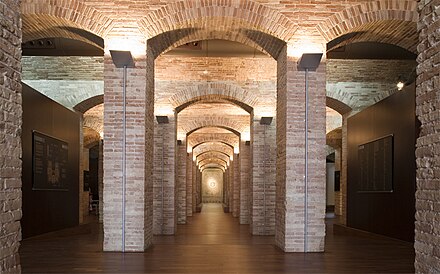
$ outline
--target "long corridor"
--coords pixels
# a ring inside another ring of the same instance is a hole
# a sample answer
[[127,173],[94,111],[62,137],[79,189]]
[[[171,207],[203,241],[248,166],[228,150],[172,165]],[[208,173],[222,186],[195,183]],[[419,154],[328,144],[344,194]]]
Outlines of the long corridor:
[[369,234],[352,236],[339,234],[334,235],[331,219],[327,223],[326,251],[322,253],[313,253],[305,254],[285,253],[274,247],[274,236],[250,236],[247,225],[241,225],[229,214],[223,213],[221,204],[204,204],[202,212],[190,218],[188,224],[178,226],[177,236],[154,236],[154,246],[143,253],[102,253],[102,228],[94,223],[63,231],[32,238],[22,241],[20,254],[23,273],[370,273],[374,272],[391,273],[414,273],[413,263],[414,255],[412,244]]

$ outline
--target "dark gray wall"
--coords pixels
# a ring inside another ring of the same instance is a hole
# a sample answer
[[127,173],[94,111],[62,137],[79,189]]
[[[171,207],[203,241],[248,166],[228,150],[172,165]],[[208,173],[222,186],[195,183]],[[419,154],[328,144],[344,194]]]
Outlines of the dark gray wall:
[[[75,113],[67,109],[24,84],[23,85],[23,124],[22,128],[23,164],[22,180],[23,206],[22,230],[24,238],[77,225],[79,221],[78,217],[79,199],[79,142],[80,138],[79,127],[79,116]],[[68,191],[40,190],[32,190],[32,131],[34,130],[64,141],[68,142]]]
[[[408,241],[413,241],[414,237],[415,192],[416,186],[415,172],[416,168],[415,161],[415,143],[419,128],[415,114],[415,86],[411,85],[403,90],[370,107],[348,119],[348,134],[347,205],[347,224],[351,227]],[[357,146],[391,134],[394,136],[393,167],[393,193],[362,193],[358,192],[359,164]]]

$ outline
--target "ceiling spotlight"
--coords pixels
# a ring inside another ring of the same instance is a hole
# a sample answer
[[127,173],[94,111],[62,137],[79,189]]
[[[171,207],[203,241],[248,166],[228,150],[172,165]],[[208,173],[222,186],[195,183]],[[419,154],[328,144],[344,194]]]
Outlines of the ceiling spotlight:
[[400,81],[399,81],[396,86],[398,87],[396,88],[400,91],[404,88],[405,84],[404,82]]

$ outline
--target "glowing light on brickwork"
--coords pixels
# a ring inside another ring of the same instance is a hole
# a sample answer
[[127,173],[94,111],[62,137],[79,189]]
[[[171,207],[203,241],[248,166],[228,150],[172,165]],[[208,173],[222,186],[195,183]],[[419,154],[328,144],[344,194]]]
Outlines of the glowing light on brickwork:
[[192,152],[192,148],[193,147],[189,146],[187,148],[187,153],[191,153]]
[[[243,132],[241,135],[243,141],[250,141],[250,132]],[[234,150],[235,152],[235,149]]]
[[[237,146],[234,147],[234,152],[235,154],[239,154],[239,147]],[[232,155],[231,156],[232,158]],[[231,158],[231,160],[232,160],[232,159]]]
[[140,38],[132,38],[128,37],[126,38],[110,38],[106,39],[106,49],[109,50],[119,50],[130,51],[134,57],[146,56],[146,45],[142,41]]
[[174,116],[174,109],[170,106],[156,106],[154,112],[156,116]]
[[293,44],[289,44],[287,48],[287,55],[292,57],[299,58],[305,53],[320,53],[324,52],[323,46],[319,44],[310,41],[306,40],[301,40]]
[[99,133],[101,139],[103,139],[104,135],[104,133],[105,132],[101,131]]

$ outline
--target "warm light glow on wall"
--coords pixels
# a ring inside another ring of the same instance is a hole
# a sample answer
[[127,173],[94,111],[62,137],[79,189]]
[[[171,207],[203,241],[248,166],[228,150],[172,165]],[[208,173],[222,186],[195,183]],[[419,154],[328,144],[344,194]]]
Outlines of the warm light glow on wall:
[[189,146],[187,148],[187,153],[191,153],[192,152],[192,148],[193,147]]
[[[233,161],[233,155],[230,155],[230,161]],[[235,148],[234,149],[235,151]]]
[[196,160],[196,155],[194,153],[193,158],[194,163]]
[[107,52],[110,50],[115,50],[130,51],[132,55],[136,58],[137,57],[145,56],[146,54],[146,47],[145,43],[142,42],[142,38],[133,38],[129,37],[125,38],[110,38],[110,37],[106,39],[106,48]]
[[101,131],[99,133],[101,139],[105,138],[104,137],[104,133],[105,132]]
[[154,113],[155,116],[174,116],[174,109],[170,106],[155,106]]
[[307,39],[304,39],[293,44],[289,44],[287,48],[287,55],[291,57],[294,57],[299,59],[304,53],[320,53],[324,52],[323,46],[320,44],[315,43],[317,42],[312,42]]
[[250,132],[242,132],[241,135],[242,140],[245,141],[250,141]]
[[[234,147],[234,152],[235,154],[239,154],[239,147],[237,146]],[[250,138],[249,139],[250,141]]]

